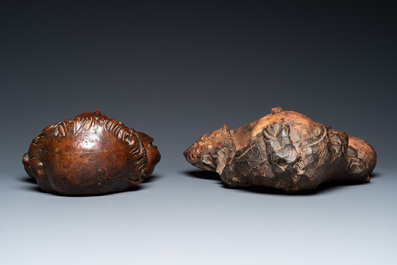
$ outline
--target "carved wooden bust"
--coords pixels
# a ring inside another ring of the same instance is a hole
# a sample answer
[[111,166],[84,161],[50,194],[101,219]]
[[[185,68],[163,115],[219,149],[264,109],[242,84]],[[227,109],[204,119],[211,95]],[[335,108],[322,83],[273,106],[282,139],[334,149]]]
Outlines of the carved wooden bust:
[[73,120],[67,120],[46,127],[40,135],[33,139],[28,152],[22,157],[26,172],[37,181],[38,186],[46,191],[69,195],[93,195],[123,191],[138,185],[143,179],[151,174],[160,159],[160,154],[156,146],[152,145],[153,139],[147,135],[127,127],[121,122],[110,118],[97,111],[92,113],[88,112],[80,114]]
[[263,186],[280,189],[286,192],[292,192],[316,189],[321,183],[338,180],[352,182],[369,182],[371,173],[376,165],[376,152],[368,143],[361,139],[350,136],[343,132],[337,131],[328,126],[313,121],[302,114],[291,111],[283,111],[280,107],[272,108],[271,114],[267,115],[260,119],[242,126],[235,130],[230,130],[227,125],[218,130],[202,136],[184,152],[186,159],[195,166],[203,170],[216,171],[227,185],[235,187],[250,186]]

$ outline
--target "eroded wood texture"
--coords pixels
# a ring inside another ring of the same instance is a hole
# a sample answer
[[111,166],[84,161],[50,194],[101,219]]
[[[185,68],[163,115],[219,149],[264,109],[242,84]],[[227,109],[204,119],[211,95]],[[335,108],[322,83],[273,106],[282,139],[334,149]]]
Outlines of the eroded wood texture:
[[227,185],[235,187],[252,186],[263,186],[280,189],[286,192],[295,192],[305,190],[313,190],[322,183],[336,180],[352,182],[369,182],[371,174],[376,164],[376,152],[368,143],[361,139],[349,136],[343,132],[337,131],[330,127],[313,121],[304,115],[293,111],[283,111],[279,106],[272,109],[270,114],[258,120],[242,126],[235,130],[230,130],[227,125],[218,130],[202,136],[184,152],[186,159],[193,165],[201,169],[209,171],[216,171]]
[[153,139],[147,135],[127,127],[121,122],[110,118],[97,111],[92,113],[88,112],[80,114],[73,120],[67,120],[46,127],[40,135],[33,139],[28,152],[23,157],[23,162],[26,172],[37,181],[38,186],[48,192],[54,192],[67,195],[91,195],[117,192],[129,189],[141,183],[145,177],[149,176],[160,159],[160,154],[156,146],[152,145]]

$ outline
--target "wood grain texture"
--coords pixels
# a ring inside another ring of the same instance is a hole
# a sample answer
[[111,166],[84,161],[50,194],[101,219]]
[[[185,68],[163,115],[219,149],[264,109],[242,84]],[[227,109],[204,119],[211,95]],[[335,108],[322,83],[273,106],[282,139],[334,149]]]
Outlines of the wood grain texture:
[[313,190],[321,184],[328,181],[370,182],[370,176],[376,164],[376,152],[368,143],[361,139],[349,136],[343,132],[337,131],[330,127],[313,121],[304,115],[293,111],[283,111],[279,106],[272,109],[270,114],[260,119],[242,126],[235,130],[230,130],[227,125],[218,130],[202,136],[184,152],[185,157],[189,163],[203,170],[216,171],[227,185],[235,187],[254,186],[264,186],[278,189],[290,193],[305,190]]
[[88,112],[80,114],[73,120],[68,120],[45,127],[40,135],[34,138],[27,153],[23,157],[23,163],[27,174],[35,179],[40,188],[48,192],[54,192],[67,195],[91,195],[117,192],[129,189],[136,186],[152,173],[161,156],[156,146],[152,145],[153,139],[147,135],[127,127],[121,122],[110,118],[97,111],[92,113]]

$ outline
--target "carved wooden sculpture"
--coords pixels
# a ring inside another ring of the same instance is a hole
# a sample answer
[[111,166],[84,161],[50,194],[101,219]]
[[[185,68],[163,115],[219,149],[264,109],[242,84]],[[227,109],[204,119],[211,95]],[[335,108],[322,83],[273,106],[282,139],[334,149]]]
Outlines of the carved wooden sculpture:
[[138,185],[146,177],[152,173],[155,165],[160,161],[160,154],[156,146],[152,145],[153,139],[144,133],[125,127],[123,123],[108,117],[97,111],[93,113],[82,113],[73,120],[67,120],[46,127],[40,135],[33,139],[28,152],[22,157],[26,172],[37,181],[39,187],[48,192],[56,192],[67,195],[90,195],[116,192],[126,190]]
[[230,130],[227,125],[218,130],[202,136],[184,152],[186,159],[195,166],[203,170],[216,171],[227,185],[235,187],[250,186],[264,186],[280,189],[286,192],[292,192],[315,189],[322,183],[337,180],[359,182],[369,182],[371,173],[376,165],[376,154],[374,150],[368,143],[361,139],[349,136],[345,132],[336,131],[330,127],[313,121],[302,114],[291,111],[284,111],[279,107],[271,109],[271,114],[253,122],[242,126],[235,130]]

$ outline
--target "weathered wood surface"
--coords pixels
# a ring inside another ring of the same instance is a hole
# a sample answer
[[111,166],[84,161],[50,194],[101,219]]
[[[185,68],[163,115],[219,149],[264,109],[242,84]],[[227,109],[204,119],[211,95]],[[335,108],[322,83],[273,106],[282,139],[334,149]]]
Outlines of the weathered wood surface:
[[305,190],[313,190],[322,183],[331,181],[370,182],[370,176],[376,164],[376,152],[368,143],[361,139],[350,136],[343,132],[337,131],[330,127],[313,121],[302,114],[291,111],[283,111],[279,106],[272,109],[270,114],[262,118],[233,130],[229,129],[228,124],[218,130],[202,136],[184,152],[187,161],[200,169],[217,172],[226,184],[233,187],[256,186],[263,186],[280,189],[286,192],[295,192]]
[[91,195],[118,192],[126,190],[136,186],[152,173],[155,165],[160,161],[160,154],[156,146],[152,145],[153,139],[147,135],[127,127],[121,122],[110,118],[97,111],[93,113],[88,112],[80,114],[73,120],[67,120],[46,127],[40,135],[33,139],[28,152],[23,157],[23,162],[26,172],[37,181],[38,186],[46,191],[68,195]]

